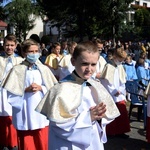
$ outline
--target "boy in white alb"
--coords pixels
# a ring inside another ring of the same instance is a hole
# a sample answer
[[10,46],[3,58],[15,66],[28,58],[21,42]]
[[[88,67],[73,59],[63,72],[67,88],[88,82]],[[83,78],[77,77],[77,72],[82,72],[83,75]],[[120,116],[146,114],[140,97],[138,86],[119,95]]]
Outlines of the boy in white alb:
[[17,129],[18,139],[18,145],[20,150],[47,150],[48,148],[48,126],[49,122],[44,115],[41,114],[35,111],[36,107],[43,97],[47,90],[51,88],[57,81],[52,73],[49,68],[41,63],[38,59],[40,55],[39,52],[39,44],[33,40],[29,39],[30,40],[25,40],[22,44],[22,49],[25,54],[26,58],[21,64],[15,66],[10,72],[2,84],[3,88],[7,90],[9,94],[8,101],[11,105],[13,108],[13,123],[16,129]]
[[123,48],[116,48],[114,51],[113,55],[113,59],[108,63],[105,66],[101,75],[101,82],[105,88],[106,88],[113,98],[113,99],[117,106],[120,112],[120,116],[116,118],[115,119],[115,120],[108,125],[107,125],[106,129],[107,135],[112,136],[118,136],[122,138],[128,138],[129,136],[124,133],[126,133],[130,131],[130,124],[127,110],[126,105],[126,90],[125,86],[126,80],[126,74],[124,69],[122,65],[122,63],[125,59],[127,55]]
[[77,43],[73,41],[71,42],[70,42],[68,47],[69,51],[69,54],[68,54],[64,56],[63,57],[60,61],[59,64],[59,81],[63,79],[65,77],[71,73],[72,73],[72,72],[74,69],[74,67],[71,62],[71,58],[75,48],[77,45]]
[[99,79],[100,79],[101,74],[106,64],[106,61],[102,55],[101,57],[101,53],[103,48],[103,42],[99,39],[94,39],[93,42],[97,47],[100,54],[100,56],[98,60],[95,73],[93,75],[94,78]]
[[148,100],[147,103],[147,115],[146,128],[146,138],[148,143],[150,143],[150,81],[146,89],[145,94],[146,94],[148,98],[146,99]]
[[[0,86],[0,149],[2,149],[5,147],[10,148],[10,149],[16,146],[17,146],[17,135],[16,130],[12,124],[12,106],[8,103],[7,98],[7,91]],[[13,66],[22,62],[23,60],[23,58],[15,54],[14,52],[17,46],[17,41],[16,36],[12,34],[8,34],[4,39],[4,56],[0,56],[0,85],[3,80],[4,80],[6,76]]]
[[[71,63],[75,66],[75,70],[63,80],[59,83],[52,87],[39,104],[36,110],[47,116],[50,120],[49,129],[49,150],[104,150],[103,144],[107,141],[105,130],[106,124],[110,123],[113,119],[119,116],[119,112],[109,93],[107,91],[100,83],[100,82],[91,78],[93,73],[95,72],[97,62],[99,57],[99,53],[96,46],[92,42],[84,42],[77,45],[72,56]],[[101,119],[101,125],[96,121]]]

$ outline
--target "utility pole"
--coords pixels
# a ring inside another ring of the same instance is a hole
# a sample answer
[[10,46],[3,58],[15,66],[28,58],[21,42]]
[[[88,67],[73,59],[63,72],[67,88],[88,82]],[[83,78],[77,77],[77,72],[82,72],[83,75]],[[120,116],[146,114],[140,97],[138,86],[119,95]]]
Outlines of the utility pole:
[[116,31],[116,27],[115,22],[116,16],[117,4],[117,0],[113,0],[112,3],[112,15],[113,21],[112,28],[113,42],[115,44]]

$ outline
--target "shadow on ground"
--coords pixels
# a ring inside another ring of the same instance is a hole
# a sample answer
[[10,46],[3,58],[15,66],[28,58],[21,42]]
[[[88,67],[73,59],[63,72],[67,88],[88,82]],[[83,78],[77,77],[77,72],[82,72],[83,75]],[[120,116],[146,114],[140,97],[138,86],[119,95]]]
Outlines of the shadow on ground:
[[[126,134],[130,136],[128,139],[123,139],[118,137],[108,138],[107,144],[106,142],[104,145],[105,150],[150,150],[150,143],[147,143],[146,138],[146,130],[144,130],[144,125],[142,117],[140,121],[137,120],[137,109],[133,109],[133,111],[131,115],[130,120],[131,131],[128,133]],[[127,108],[128,110],[128,106],[129,106],[128,104]]]
[[126,139],[122,139],[115,137],[117,138],[108,139],[108,141],[105,145],[104,143],[105,150],[150,150],[150,144],[145,141],[139,139],[131,138]]

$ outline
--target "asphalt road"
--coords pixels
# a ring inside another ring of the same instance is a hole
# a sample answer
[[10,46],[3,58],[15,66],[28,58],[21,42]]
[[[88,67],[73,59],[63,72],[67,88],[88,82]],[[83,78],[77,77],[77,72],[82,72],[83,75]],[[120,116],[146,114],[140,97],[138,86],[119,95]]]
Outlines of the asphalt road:
[[[146,131],[144,130],[144,126],[142,118],[141,117],[141,121],[137,121],[137,110],[138,109],[134,108],[130,119],[131,131],[128,133],[127,133],[130,137],[127,139],[117,138],[119,137],[108,138],[108,140],[106,144],[104,144],[105,150],[150,150],[150,143],[147,143],[146,138]],[[128,106],[127,107],[128,109]]]

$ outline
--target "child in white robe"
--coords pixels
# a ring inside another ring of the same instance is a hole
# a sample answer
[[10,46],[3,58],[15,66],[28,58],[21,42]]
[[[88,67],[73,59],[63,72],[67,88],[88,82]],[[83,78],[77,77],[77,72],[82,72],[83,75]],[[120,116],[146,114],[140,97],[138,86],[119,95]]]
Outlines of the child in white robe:
[[100,79],[101,74],[105,66],[106,62],[106,61],[102,55],[101,57],[101,53],[103,49],[103,42],[99,39],[94,39],[93,42],[97,47],[99,51],[100,55],[99,59],[98,60],[95,73],[93,75],[94,78],[99,79]]
[[59,63],[59,80],[61,80],[71,73],[72,73],[72,72],[74,69],[74,67],[71,62],[71,58],[75,48],[77,45],[77,43],[73,41],[71,42],[70,42],[68,47],[69,51],[69,54],[68,54],[64,56],[63,57]]
[[[96,65],[99,58],[99,53],[96,46],[91,42],[87,42],[89,41],[78,44],[75,49],[71,59],[72,65],[75,66],[75,70],[63,80],[50,89],[45,96],[36,109],[38,111],[47,116],[50,120],[49,129],[49,150],[57,150],[55,149],[64,150],[104,150],[103,144],[107,141],[105,130],[106,124],[110,123],[113,119],[119,116],[120,114],[112,98],[105,88],[100,83],[100,82],[92,78],[92,76],[96,69]],[[99,120],[100,124],[96,121]]]
[[[12,106],[8,103],[7,98],[7,91],[1,87],[0,88],[0,149],[6,148],[6,147],[11,149],[12,148],[16,146],[17,146],[17,135],[16,130],[13,125],[12,122]],[[17,46],[17,41],[16,36],[12,34],[8,34],[4,39],[4,47],[3,45],[4,51],[4,56],[0,56],[0,84],[4,79],[13,66],[22,62],[23,60],[23,58],[15,54],[14,52]]]
[[147,96],[147,115],[146,128],[146,138],[148,143],[150,143],[150,81],[146,89],[145,93]]
[[130,131],[130,124],[127,110],[126,105],[126,89],[125,85],[126,81],[126,74],[124,69],[122,65],[122,63],[125,59],[127,57],[127,53],[125,52],[123,48],[116,48],[114,51],[113,55],[113,59],[108,63],[106,64],[104,69],[101,75],[101,82],[111,95],[112,95],[113,99],[117,106],[119,110],[121,115],[119,117],[115,118],[115,120],[109,124],[106,128],[107,135],[112,136],[118,136],[122,138],[128,138],[129,136],[124,133],[126,133]]
[[13,117],[12,115],[14,125],[17,130],[18,138],[18,145],[20,150],[47,150],[48,148],[48,128],[49,120],[43,115],[35,111],[35,109],[38,104],[41,100],[49,88],[50,89],[57,81],[56,79],[50,70],[47,66],[42,64],[38,59],[40,57],[39,50],[39,44],[33,40],[29,39],[30,40],[25,40],[22,44],[22,49],[25,55],[26,59],[20,65],[16,65],[10,72],[3,83],[2,82],[3,87],[7,90],[9,94],[8,101],[12,106],[13,110]]
[[45,64],[46,65],[48,66],[53,73],[58,80],[59,78],[59,72],[58,68],[59,66],[58,65],[61,60],[63,56],[63,55],[60,54],[61,46],[59,42],[55,42],[57,43],[53,43],[52,46],[52,50],[51,54],[50,54],[46,57]]

